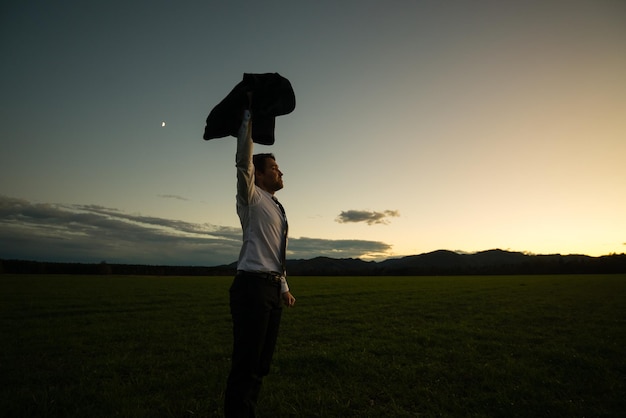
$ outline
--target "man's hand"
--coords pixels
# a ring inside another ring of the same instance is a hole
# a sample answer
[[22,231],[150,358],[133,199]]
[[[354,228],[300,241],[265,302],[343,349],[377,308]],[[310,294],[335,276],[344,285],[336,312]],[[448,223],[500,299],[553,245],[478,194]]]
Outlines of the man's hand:
[[285,306],[289,307],[293,307],[295,304],[296,299],[295,298],[289,291],[282,293],[283,302]]

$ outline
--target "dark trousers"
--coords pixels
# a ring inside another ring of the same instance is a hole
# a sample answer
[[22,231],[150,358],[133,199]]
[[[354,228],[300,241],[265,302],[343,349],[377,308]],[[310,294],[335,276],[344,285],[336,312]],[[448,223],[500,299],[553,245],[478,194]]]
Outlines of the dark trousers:
[[226,418],[237,417],[255,417],[256,404],[261,387],[262,378],[268,374],[277,338],[282,310],[281,303],[280,284],[265,277],[251,273],[239,272],[236,276],[230,289],[230,307],[233,323],[233,338],[232,366],[227,382],[225,397],[225,414]]

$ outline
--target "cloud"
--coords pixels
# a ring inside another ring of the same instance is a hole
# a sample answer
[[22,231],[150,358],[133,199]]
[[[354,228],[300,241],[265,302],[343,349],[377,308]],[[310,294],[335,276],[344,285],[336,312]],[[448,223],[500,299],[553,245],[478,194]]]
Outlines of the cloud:
[[297,239],[290,239],[289,242],[288,254],[289,258],[299,258],[298,254],[316,254],[312,257],[319,256],[325,256],[335,258],[379,258],[388,256],[391,249],[391,245],[378,241],[354,240],[332,240],[302,237]]
[[172,199],[184,201],[189,201],[190,199],[177,195],[169,194],[159,194],[158,197],[168,199]]
[[241,240],[241,233],[239,228],[194,223],[124,213],[118,210],[94,205],[70,205],[34,204],[27,201],[0,196],[0,257],[55,261],[96,262],[103,260],[120,263],[203,265],[214,265],[228,263],[236,260]]
[[399,212],[396,210],[386,210],[382,212],[354,210],[349,210],[347,211],[342,211],[337,218],[336,221],[340,223],[355,223],[364,222],[369,225],[378,224],[388,224],[390,221],[386,218],[393,217],[399,217]]
[[[169,219],[126,213],[117,209],[94,205],[39,204],[24,200],[0,195],[0,258],[46,261],[87,262],[100,262],[161,265],[214,265],[229,264],[237,260],[241,244],[241,227],[222,226],[206,223],[201,224]],[[310,238],[290,238],[288,258],[307,259],[323,255],[338,258],[380,257],[390,249],[389,245],[380,242],[356,240],[330,240]]]

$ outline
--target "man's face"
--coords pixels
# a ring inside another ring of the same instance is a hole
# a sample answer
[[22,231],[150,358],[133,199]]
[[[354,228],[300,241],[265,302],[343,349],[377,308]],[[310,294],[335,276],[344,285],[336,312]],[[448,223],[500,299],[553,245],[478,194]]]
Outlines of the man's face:
[[258,185],[263,189],[271,193],[273,193],[283,188],[284,187],[282,178],[283,174],[279,169],[279,167],[275,160],[271,158],[267,158],[265,161],[265,169],[263,173],[257,171],[255,175],[257,180]]

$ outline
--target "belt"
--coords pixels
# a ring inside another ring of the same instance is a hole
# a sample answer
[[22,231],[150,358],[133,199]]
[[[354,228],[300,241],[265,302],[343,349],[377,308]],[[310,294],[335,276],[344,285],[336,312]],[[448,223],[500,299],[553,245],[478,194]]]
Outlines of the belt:
[[237,273],[237,276],[246,276],[266,280],[272,283],[279,283],[282,281],[282,277],[279,273],[267,272],[251,272],[239,270]]

